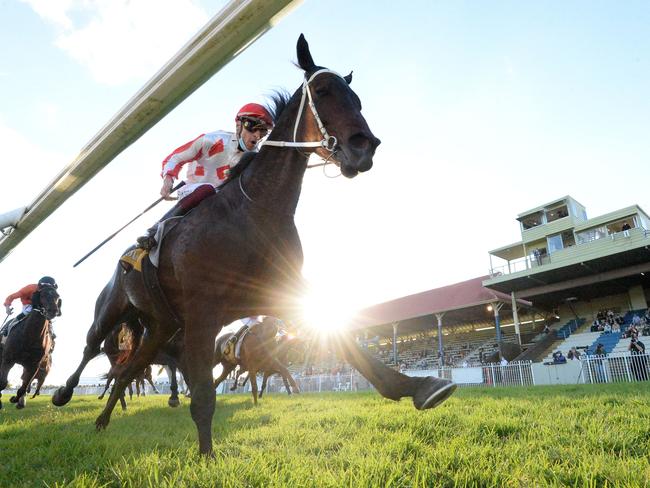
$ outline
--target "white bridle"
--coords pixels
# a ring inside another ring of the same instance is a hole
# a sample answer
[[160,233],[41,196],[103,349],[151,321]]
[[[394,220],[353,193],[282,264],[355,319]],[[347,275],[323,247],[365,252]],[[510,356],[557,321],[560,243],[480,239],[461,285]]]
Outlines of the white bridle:
[[[298,114],[295,122],[293,134],[293,142],[268,140],[264,141],[262,146],[268,146],[298,148],[322,148],[332,153],[335,151],[338,142],[336,137],[329,135],[321,120],[314,103],[309,85],[319,74],[329,73],[344,78],[338,73],[328,69],[322,69],[313,73],[310,77],[305,79],[302,85],[302,95]],[[319,141],[309,141],[297,142],[296,139],[298,129],[306,100],[308,100],[308,104],[321,133],[323,138]]]

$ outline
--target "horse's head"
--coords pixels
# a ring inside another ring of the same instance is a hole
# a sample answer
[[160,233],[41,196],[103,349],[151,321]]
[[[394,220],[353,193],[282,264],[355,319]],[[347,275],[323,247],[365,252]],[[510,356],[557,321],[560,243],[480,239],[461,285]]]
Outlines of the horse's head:
[[61,299],[55,287],[50,285],[44,285],[40,287],[39,292],[40,309],[42,314],[49,320],[61,315]]
[[380,140],[373,135],[361,113],[361,102],[350,86],[353,74],[343,77],[334,72],[315,64],[311,55],[308,44],[302,33],[297,42],[297,52],[298,64],[305,72],[305,81],[302,86],[304,103],[310,106],[311,110],[305,107],[305,114],[299,114],[306,118],[302,135],[307,140],[324,140],[325,146],[316,149],[317,154],[327,160],[334,160],[339,166],[343,175],[350,178],[370,169],[373,163],[373,156]]

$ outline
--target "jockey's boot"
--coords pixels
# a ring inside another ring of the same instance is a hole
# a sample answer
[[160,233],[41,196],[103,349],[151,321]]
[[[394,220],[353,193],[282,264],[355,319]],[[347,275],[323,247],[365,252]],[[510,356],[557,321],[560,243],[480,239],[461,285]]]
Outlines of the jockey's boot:
[[154,238],[160,224],[169,218],[183,216],[188,211],[177,204],[168,211],[161,219],[148,229],[145,235],[141,236],[136,239],[137,243],[135,247],[146,250],[151,250],[158,244]]

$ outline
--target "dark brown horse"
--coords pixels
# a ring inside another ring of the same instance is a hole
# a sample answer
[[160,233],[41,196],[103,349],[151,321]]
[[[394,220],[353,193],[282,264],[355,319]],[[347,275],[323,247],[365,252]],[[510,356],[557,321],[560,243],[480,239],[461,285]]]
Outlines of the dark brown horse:
[[[7,377],[10,370],[16,364],[23,366],[22,383],[15,396],[10,397],[10,403],[17,403],[17,408],[24,408],[26,391],[42,366],[46,368],[53,341],[50,332],[50,321],[60,314],[60,298],[55,288],[49,285],[41,287],[33,296],[32,301],[33,309],[21,323],[14,326],[11,330],[4,345],[0,347],[0,399],[2,390],[8,385]],[[3,404],[0,400],[0,409]]]
[[[212,372],[215,338],[223,326],[243,317],[269,315],[289,320],[298,315],[300,297],[304,288],[301,273],[303,253],[294,218],[309,155],[314,152],[339,166],[342,175],[351,178],[372,168],[374,151],[380,142],[371,132],[361,112],[360,100],[350,87],[351,76],[343,77],[314,63],[306,40],[301,35],[297,47],[298,63],[305,76],[303,83],[290,99],[278,94],[274,98],[275,127],[267,142],[247,166],[238,165],[239,173],[215,195],[205,199],[170,231],[161,245],[158,278],[170,307],[161,307],[137,272],[124,273],[120,266],[97,300],[94,321],[87,335],[87,343],[79,367],[53,396],[54,405],[63,405],[69,401],[87,363],[99,353],[101,342],[124,315],[135,311],[149,331],[134,360],[120,378],[96,424],[99,430],[107,426],[119,394],[138,372],[151,363],[160,346],[181,327],[184,334],[188,379],[192,392],[190,411],[198,431],[199,451],[203,454],[212,454],[212,422],[215,405],[214,383]],[[341,343],[343,354],[384,396],[395,400],[411,396],[417,409],[432,408],[447,398],[456,387],[452,382],[431,377],[412,378],[392,370],[360,349],[350,334]]]
[[257,404],[258,395],[257,380],[256,376],[258,372],[270,371],[277,372],[284,378],[285,382],[291,383],[297,390],[298,388],[289,372],[273,355],[277,326],[273,323],[264,322],[254,325],[247,331],[241,340],[240,358],[229,358],[224,354],[228,341],[234,335],[230,333],[224,334],[216,339],[214,365],[221,364],[223,370],[220,376],[215,380],[214,386],[215,390],[224,379],[239,365],[241,372],[248,371],[248,377],[251,383],[251,389],[254,404]]
[[[131,317],[112,330],[105,339],[102,350],[110,361],[111,368],[107,374],[105,388],[99,399],[103,398],[112,381],[118,378],[127,367],[135,355],[145,333],[144,329],[137,319]],[[169,406],[176,407],[180,404],[178,396],[178,387],[175,374],[177,369],[180,369],[180,364],[182,352],[182,338],[181,334],[177,334],[162,346],[154,358],[153,363],[170,367],[173,373],[170,379],[170,387],[171,393],[168,402]],[[134,377],[137,394],[140,395],[140,386],[144,389],[144,380],[148,380],[153,389],[157,392],[152,379],[151,365],[148,365]],[[127,409],[123,394],[119,399],[123,410]],[[130,398],[132,398],[131,381],[127,386]]]
[[[273,364],[262,370],[263,374],[262,384],[259,390],[258,398],[262,398],[264,392],[269,378],[277,373],[282,378],[287,394],[300,393],[299,387],[288,369],[290,365],[294,365],[299,361],[304,360],[304,352],[305,346],[302,341],[295,337],[291,337],[284,335],[271,342],[266,352],[269,356],[275,359],[282,367],[281,369],[276,369]],[[244,380],[241,385],[238,385],[238,376],[246,371],[241,367],[230,390],[235,391],[238,386],[244,386],[249,379],[248,375]]]

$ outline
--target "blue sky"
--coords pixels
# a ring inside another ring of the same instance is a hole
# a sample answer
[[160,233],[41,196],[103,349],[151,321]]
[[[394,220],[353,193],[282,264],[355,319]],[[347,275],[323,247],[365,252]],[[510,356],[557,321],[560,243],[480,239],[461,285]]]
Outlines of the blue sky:
[[[0,293],[5,295],[47,273],[59,279],[66,309],[55,325],[58,338],[51,381],[61,381],[70,373],[80,356],[96,297],[111,275],[120,252],[169,207],[162,204],[75,270],[71,264],[158,197],[160,161],[173,149],[204,132],[219,129],[232,130],[233,113],[247,101],[261,101],[274,88],[296,89],[302,77],[292,65],[298,34],[305,33],[316,62],[345,74],[354,69],[353,87],[360,97],[371,129],[382,140],[371,171],[353,180],[325,178],[320,170],[308,171],[296,219],[305,251],[304,275],[312,283],[320,304],[341,312],[488,273],[488,250],[519,240],[516,214],[569,193],[584,205],[592,217],[636,203],[649,211],[647,192],[650,118],[650,33],[650,5],[646,2],[539,2],[323,1],[307,0],[123,153],[27,238],[0,266]],[[32,0],[0,3],[0,140],[5,185],[0,195],[0,213],[28,203],[161,66],[226,2],[126,0]],[[98,360],[88,367],[88,374],[103,372],[105,364]]]

